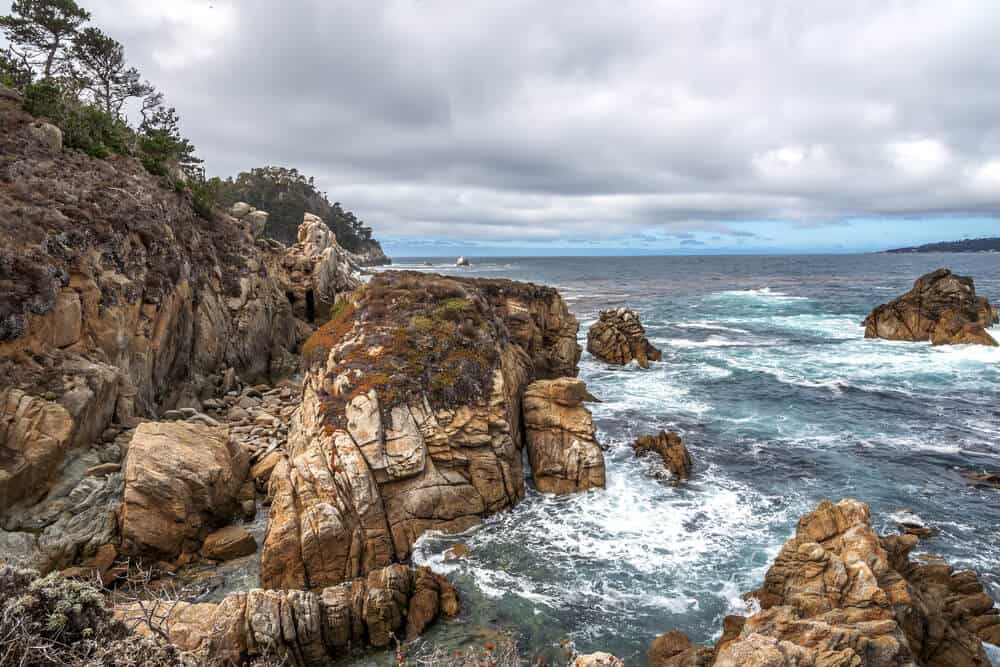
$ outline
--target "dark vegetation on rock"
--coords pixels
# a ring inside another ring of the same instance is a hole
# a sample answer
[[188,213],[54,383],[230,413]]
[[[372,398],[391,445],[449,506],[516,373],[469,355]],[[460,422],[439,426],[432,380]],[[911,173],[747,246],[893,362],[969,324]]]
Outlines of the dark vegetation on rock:
[[211,178],[205,183],[214,200],[226,208],[242,201],[269,213],[265,235],[289,245],[295,242],[297,231],[305,213],[311,213],[319,217],[335,232],[338,242],[349,251],[358,254],[365,265],[390,264],[379,243],[372,235],[372,229],[349,210],[345,210],[339,202],[331,203],[326,194],[318,190],[313,179],[302,174],[293,168],[268,166],[241,173],[234,178]]
[[[354,303],[338,305],[330,322],[320,327],[302,348],[309,360],[325,362],[330,350],[338,346],[336,358],[339,372],[359,371],[365,378],[338,402],[330,401],[330,424],[342,426],[343,402],[377,388],[382,409],[388,413],[393,407],[426,394],[433,408],[445,408],[485,398],[492,389],[492,377],[499,361],[498,346],[519,341],[533,357],[539,372],[547,375],[551,367],[563,363],[545,356],[556,332],[544,331],[540,339],[517,340],[522,314],[506,310],[507,298],[529,301],[553,301],[559,298],[555,289],[507,280],[457,279],[420,273],[396,271],[375,276]],[[365,332],[363,336],[353,337],[356,330]]]
[[991,237],[993,238],[966,239],[958,241],[930,243],[919,246],[894,249],[885,252],[890,253],[959,253],[982,252],[1000,252],[1000,237]]
[[906,341],[930,341],[933,345],[952,344],[978,344],[996,346],[997,342],[985,329],[1000,322],[997,311],[985,297],[977,296],[972,278],[956,275],[945,267],[918,278],[909,292],[887,304],[877,306],[864,321],[866,337]]
[[0,667],[180,667],[182,663],[179,653],[173,646],[131,633],[126,624],[114,618],[101,591],[87,583],[65,578],[55,573],[42,577],[36,571],[0,564]]

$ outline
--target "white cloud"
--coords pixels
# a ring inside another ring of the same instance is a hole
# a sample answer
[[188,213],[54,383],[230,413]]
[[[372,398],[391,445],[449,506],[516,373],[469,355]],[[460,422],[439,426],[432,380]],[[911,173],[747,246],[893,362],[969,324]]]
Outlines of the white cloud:
[[129,57],[166,92],[213,173],[226,174],[271,162],[299,167],[387,236],[434,235],[468,239],[601,238],[654,226],[676,229],[718,226],[734,220],[785,219],[808,223],[859,215],[995,214],[1000,207],[996,175],[1000,138],[1000,62],[995,56],[995,35],[1000,33],[1000,4],[984,0],[836,3],[794,0],[736,3],[725,0],[583,0],[579,2],[408,0],[374,1],[270,0],[85,0],[99,25],[125,42]]

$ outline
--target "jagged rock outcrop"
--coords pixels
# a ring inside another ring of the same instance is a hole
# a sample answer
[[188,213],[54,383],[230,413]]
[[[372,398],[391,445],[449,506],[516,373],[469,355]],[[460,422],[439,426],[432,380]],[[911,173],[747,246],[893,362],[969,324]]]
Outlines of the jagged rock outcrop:
[[566,494],[605,486],[605,467],[603,453],[596,439],[593,418],[583,402],[597,400],[588,392],[584,381],[574,378],[560,378],[553,380],[540,380],[528,385],[523,398],[523,409],[528,457],[535,486],[542,493]]
[[[318,591],[271,591],[260,590],[231,594],[218,604],[177,603],[162,624],[172,643],[181,651],[192,654],[203,664],[240,665],[261,656],[267,656],[284,664],[306,667],[323,667],[360,649],[389,647],[394,636],[400,639],[413,639],[440,616],[455,616],[458,612],[458,598],[455,590],[445,578],[423,567],[412,571],[404,565],[393,565],[371,572],[365,577]],[[150,633],[140,610],[134,607],[120,607],[115,615],[130,624],[137,624],[137,632]]]
[[302,404],[289,433],[287,457],[276,463],[270,475],[269,490],[273,500],[261,563],[261,583],[268,588],[320,588],[342,582],[408,557],[414,541],[427,529],[464,530],[485,515],[510,507],[523,497],[521,398],[531,380],[576,375],[580,351],[575,339],[578,325],[555,290],[511,281],[456,279],[409,272],[391,272],[376,276],[354,303],[347,304],[303,346],[312,366],[305,379]]
[[661,361],[662,353],[647,340],[644,329],[637,313],[627,308],[620,308],[602,311],[597,322],[592,325],[588,333],[587,351],[599,359],[611,364],[626,365],[635,359],[641,368],[649,368],[649,361]]
[[325,322],[330,319],[331,309],[336,303],[338,296],[343,297],[362,285],[359,268],[353,255],[340,246],[333,231],[317,216],[307,213],[298,231],[298,242],[287,250],[282,261],[288,275],[287,293],[297,316],[309,322]]
[[649,453],[657,453],[662,460],[664,467],[676,480],[683,480],[689,477],[692,466],[692,462],[690,454],[679,435],[673,432],[666,432],[661,430],[657,435],[641,435],[633,444],[633,449],[637,456],[643,456]]
[[[68,565],[66,559],[91,557],[96,546],[91,536],[107,537],[105,527],[118,524],[113,512],[121,500],[121,475],[111,469],[120,463],[125,449],[112,443],[120,432],[177,407],[199,409],[232,389],[236,380],[254,384],[287,376],[299,369],[298,346],[312,329],[293,313],[294,281],[284,262],[287,249],[273,241],[256,238],[267,214],[245,207],[207,221],[196,214],[188,195],[166,187],[135,160],[121,157],[98,160],[56,146],[54,133],[22,111],[17,95],[1,94],[0,103],[0,146],[6,158],[0,171],[0,373],[5,380],[0,403],[0,544],[16,546],[17,556],[44,570]],[[355,288],[355,267],[339,253],[315,246],[308,279],[321,286],[325,299],[336,300],[336,290]],[[66,510],[69,497],[85,504],[77,516]]]
[[996,346],[997,342],[985,329],[1000,322],[997,311],[986,298],[976,295],[973,279],[955,274],[943,267],[916,280],[911,291],[887,304],[878,305],[864,321],[866,338],[877,338],[906,341],[930,341],[933,345],[954,344],[975,344]]
[[730,617],[716,650],[684,645],[677,637],[659,638],[650,651],[650,666],[673,667],[688,665],[792,667],[830,665],[858,667],[989,667],[982,643],[1000,641],[1000,613],[972,570],[955,571],[942,560],[931,557],[909,558],[918,539],[911,535],[880,537],[873,531],[869,507],[855,500],[845,500],[835,505],[826,501],[800,519],[796,534],[782,549],[766,576],[764,586],[752,594],[762,609],[748,618]]
[[184,554],[195,554],[206,536],[215,529],[229,523],[240,506],[240,491],[247,477],[249,459],[245,451],[230,438],[228,429],[185,422],[147,422],[137,428],[130,444],[125,464],[125,488],[120,520],[123,552],[127,554],[151,555],[170,561]]

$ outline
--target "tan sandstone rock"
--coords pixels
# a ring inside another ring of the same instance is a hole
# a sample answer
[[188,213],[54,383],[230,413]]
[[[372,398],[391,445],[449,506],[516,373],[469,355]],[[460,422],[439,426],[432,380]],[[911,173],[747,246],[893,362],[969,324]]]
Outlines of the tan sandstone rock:
[[603,452],[596,441],[592,416],[583,403],[595,400],[587,391],[585,383],[577,378],[561,378],[554,380],[540,380],[529,385],[524,394],[523,407],[528,453],[533,479],[538,490],[544,493],[566,494],[605,486],[605,470]]
[[0,390],[0,508],[7,508],[22,499],[37,496],[44,492],[50,479],[63,460],[74,426],[72,417],[61,405],[28,395],[16,389]]
[[635,359],[641,368],[649,368],[649,361],[659,361],[662,357],[661,351],[653,346],[647,339],[639,317],[633,310],[623,308],[602,311],[597,322],[592,325],[588,333],[587,350],[597,358],[610,364],[625,365]]
[[985,329],[1000,322],[997,311],[985,297],[977,296],[972,278],[959,276],[946,269],[942,268],[918,278],[909,292],[889,303],[878,306],[864,321],[866,337],[908,341],[930,341],[933,345],[952,344],[976,344],[996,346],[997,342]]
[[[825,501],[801,518],[795,535],[782,549],[766,575],[763,588],[753,593],[762,610],[745,619],[726,622],[726,629],[710,663],[675,662],[696,659],[703,648],[686,648],[674,637],[670,644],[679,649],[661,665],[702,664],[730,667],[799,667],[803,666],[870,667],[989,667],[981,641],[993,641],[1000,633],[1000,614],[973,571],[956,571],[937,558],[910,559],[909,554],[918,541],[914,535],[879,536],[873,531],[869,507],[851,499],[835,504]],[[666,641],[658,639],[654,644],[658,656],[670,652],[661,650]]]
[[689,478],[692,462],[691,457],[680,436],[673,432],[666,432],[661,430],[656,436],[645,435],[641,436],[633,443],[633,449],[638,457],[652,452],[658,454],[662,460],[664,466],[675,479],[682,480]]
[[209,559],[223,561],[230,560],[255,553],[257,549],[257,545],[253,535],[240,526],[228,526],[210,533],[205,539],[201,551],[202,555]]
[[145,554],[172,559],[186,552],[196,551],[201,541],[214,529],[229,522],[240,506],[239,495],[249,467],[247,455],[240,446],[231,440],[227,429],[183,422],[146,422],[136,429],[129,447],[125,465],[125,489],[120,521],[123,549],[128,554]]
[[[258,657],[268,656],[284,664],[306,667],[323,667],[360,649],[390,647],[394,637],[412,638],[439,617],[457,615],[457,597],[454,589],[446,579],[424,567],[412,570],[401,564],[373,571],[365,577],[316,591],[253,591],[231,594],[218,604],[176,603],[162,625],[175,646],[204,664],[239,665]],[[136,605],[116,609],[116,616],[129,623],[138,623],[137,632],[151,633]]]
[[458,532],[478,523],[483,516],[514,506],[525,494],[521,398],[530,380],[575,375],[580,352],[575,340],[577,324],[555,290],[509,281],[455,279],[408,272],[388,272],[375,276],[358,300],[306,343],[314,361],[305,378],[302,403],[288,436],[287,457],[276,464],[270,475],[271,514],[261,560],[261,584],[269,588],[321,588],[351,580],[409,557],[414,542],[428,529]]

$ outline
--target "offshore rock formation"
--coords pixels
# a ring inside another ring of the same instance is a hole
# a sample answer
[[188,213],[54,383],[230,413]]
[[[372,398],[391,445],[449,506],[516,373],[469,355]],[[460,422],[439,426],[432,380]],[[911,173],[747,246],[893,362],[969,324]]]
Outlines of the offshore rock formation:
[[956,344],[975,344],[997,346],[997,342],[985,329],[1000,322],[997,311],[985,297],[977,296],[972,278],[955,275],[943,267],[916,280],[911,291],[889,303],[878,306],[864,321],[866,338],[878,338],[907,341],[930,341],[933,345]]
[[633,449],[638,457],[653,452],[658,454],[662,460],[665,468],[676,480],[684,480],[689,477],[692,464],[691,456],[679,435],[673,432],[666,432],[661,430],[656,436],[646,435],[640,436],[633,444]]
[[[458,612],[457,593],[447,580],[426,568],[412,570],[402,565],[394,565],[371,572],[364,577],[319,591],[294,591],[256,590],[228,595],[222,602],[197,604],[177,603],[155,629],[165,632],[178,649],[195,657],[200,664],[240,665],[266,655],[282,664],[306,667],[322,667],[359,649],[388,647],[395,637],[412,640],[439,616],[455,616]],[[153,633],[138,605],[116,609],[116,615],[141,633]]]
[[649,361],[660,361],[663,354],[646,339],[644,329],[637,314],[630,309],[619,308],[602,311],[597,322],[593,324],[588,333],[587,351],[608,364],[626,365],[635,359],[641,368],[649,368]]
[[857,501],[847,499],[835,505],[826,501],[800,519],[796,534],[782,549],[766,576],[764,586],[750,596],[760,603],[760,611],[747,618],[728,616],[720,643],[714,649],[692,646],[681,633],[669,633],[657,639],[650,648],[649,665],[659,667],[703,666],[730,667],[791,667],[828,665],[849,667],[989,667],[982,642],[1000,642],[1000,613],[972,571],[955,571],[940,559],[926,557],[911,560],[909,554],[918,541],[913,535],[879,537],[873,530],[868,506]]
[[522,397],[530,381],[576,375],[580,351],[575,339],[578,325],[555,290],[512,281],[456,279],[410,272],[377,274],[356,301],[338,306],[335,317],[308,340],[303,351],[313,363],[305,379],[301,408],[294,418],[288,441],[288,456],[275,464],[268,487],[273,500],[261,564],[261,584],[270,588],[321,588],[346,581],[407,558],[416,539],[427,529],[458,531],[472,526],[484,516],[510,507],[524,496]]
[[542,493],[566,494],[605,486],[605,467],[603,453],[596,439],[592,416],[583,403],[596,400],[587,390],[584,382],[575,378],[561,378],[554,380],[541,380],[530,384],[524,394],[523,407],[528,455],[535,487]]

